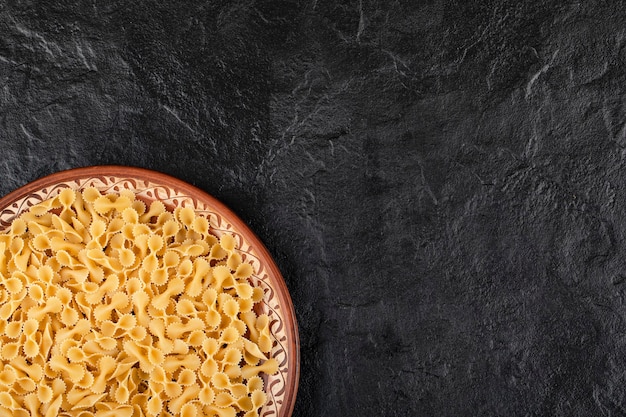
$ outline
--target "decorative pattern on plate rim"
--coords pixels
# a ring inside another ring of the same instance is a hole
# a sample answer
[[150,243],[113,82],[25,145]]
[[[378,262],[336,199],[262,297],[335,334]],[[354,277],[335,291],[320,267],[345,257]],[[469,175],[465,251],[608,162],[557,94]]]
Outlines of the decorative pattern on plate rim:
[[255,272],[252,277],[253,284],[263,287],[265,294],[263,309],[270,319],[270,330],[275,339],[271,354],[279,363],[279,372],[275,375],[267,377],[265,390],[268,396],[268,403],[260,410],[260,416],[265,417],[278,416],[285,397],[288,371],[287,336],[283,313],[271,283],[271,278],[255,250],[233,226],[210,206],[203,202],[169,187],[148,181],[132,178],[124,178],[103,175],[63,182],[35,191],[11,204],[0,212],[0,230],[6,230],[14,219],[32,206],[57,195],[65,188],[70,188],[78,191],[90,187],[94,187],[104,193],[117,193],[122,190],[127,189],[134,191],[141,199],[149,201],[158,199],[164,203],[169,210],[178,207],[192,207],[198,213],[207,218],[213,231],[219,236],[226,232],[231,233],[237,241],[243,259],[251,263]]

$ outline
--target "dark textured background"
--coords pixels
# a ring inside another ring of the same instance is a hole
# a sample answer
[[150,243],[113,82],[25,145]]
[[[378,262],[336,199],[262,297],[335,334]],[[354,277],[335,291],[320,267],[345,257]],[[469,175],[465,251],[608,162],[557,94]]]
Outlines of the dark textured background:
[[626,234],[625,11],[619,1],[423,1],[223,0],[217,1],[1,0],[0,9],[0,194],[6,193],[38,177],[68,168],[99,164],[123,164],[156,169],[192,183],[225,202],[261,237],[281,268],[295,303],[301,332],[302,376],[294,416],[626,416]]

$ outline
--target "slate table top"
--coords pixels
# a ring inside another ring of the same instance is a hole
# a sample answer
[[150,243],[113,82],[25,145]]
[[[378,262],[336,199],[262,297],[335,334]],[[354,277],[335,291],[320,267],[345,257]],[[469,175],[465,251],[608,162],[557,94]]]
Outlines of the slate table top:
[[616,1],[433,0],[429,1],[311,0],[147,1],[7,0],[0,3],[0,195],[47,174],[75,167],[106,164],[140,166],[173,175],[208,192],[233,209],[265,243],[283,273],[295,304],[301,337],[301,381],[293,416],[626,416],[626,180],[625,9]]

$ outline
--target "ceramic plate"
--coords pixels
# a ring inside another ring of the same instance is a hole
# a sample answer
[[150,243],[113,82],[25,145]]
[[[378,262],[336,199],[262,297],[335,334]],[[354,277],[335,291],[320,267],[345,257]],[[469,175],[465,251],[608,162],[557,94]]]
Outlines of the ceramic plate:
[[252,278],[253,284],[261,286],[266,294],[263,303],[263,312],[269,315],[271,322],[270,328],[275,340],[271,355],[279,361],[279,372],[267,378],[265,385],[268,401],[259,414],[264,417],[288,417],[292,414],[298,385],[299,371],[299,344],[297,326],[293,305],[283,278],[268,251],[250,229],[230,210],[216,199],[195,187],[168,175],[144,169],[118,166],[96,166],[59,172],[37,180],[22,187],[0,199],[0,229],[6,229],[14,218],[33,205],[55,196],[64,188],[79,190],[94,186],[104,193],[130,189],[143,201],[161,200],[170,211],[176,207],[193,207],[195,211],[208,219],[212,229],[217,236],[227,232],[235,236],[243,257],[253,265],[255,272]]

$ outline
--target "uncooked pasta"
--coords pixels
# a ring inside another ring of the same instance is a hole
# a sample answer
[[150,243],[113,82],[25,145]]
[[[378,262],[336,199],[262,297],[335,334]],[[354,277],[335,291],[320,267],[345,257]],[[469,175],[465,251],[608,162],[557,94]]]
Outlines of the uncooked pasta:
[[148,206],[129,191],[104,195],[94,187],[79,192],[64,188],[58,196],[35,205],[15,219],[8,230],[0,235],[0,414],[18,417],[65,417],[256,416],[267,400],[262,376],[276,374],[279,364],[270,355],[273,343],[268,316],[255,309],[264,296],[263,289],[251,284],[252,266],[244,260],[238,250],[237,238],[230,234],[214,235],[207,220],[188,207],[168,211],[161,201],[154,201]]

